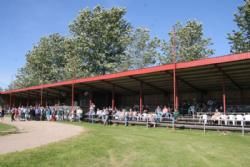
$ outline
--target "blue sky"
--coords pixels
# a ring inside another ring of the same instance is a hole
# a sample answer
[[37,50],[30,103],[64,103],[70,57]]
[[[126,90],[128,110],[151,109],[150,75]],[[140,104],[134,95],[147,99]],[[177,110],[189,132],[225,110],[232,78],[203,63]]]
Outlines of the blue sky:
[[63,35],[69,35],[68,26],[78,14],[79,10],[89,7],[92,8],[99,4],[107,8],[114,6],[126,7],[127,11],[125,18],[131,23],[133,27],[146,27],[151,30],[152,36],[156,36],[162,39],[167,39],[167,34],[170,30],[172,25],[178,21],[183,22],[191,19],[195,19],[199,21],[203,24],[205,37],[211,37],[214,44],[212,47],[215,51],[215,56],[225,55],[229,53],[229,45],[226,37],[228,33],[237,28],[233,20],[233,14],[236,13],[238,6],[243,4],[243,0],[0,0],[0,55],[1,59],[0,64],[0,87],[4,88],[14,79],[18,69],[24,65],[25,61],[25,54],[38,42],[40,37],[48,35],[57,32]]

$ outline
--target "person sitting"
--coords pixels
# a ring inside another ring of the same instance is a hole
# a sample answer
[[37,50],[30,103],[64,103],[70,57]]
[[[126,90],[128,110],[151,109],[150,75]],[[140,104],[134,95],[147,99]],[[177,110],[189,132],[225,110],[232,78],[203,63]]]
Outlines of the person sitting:
[[[137,113],[136,120],[137,122],[142,120],[142,114],[141,113]],[[136,112],[136,111],[135,110],[135,112]]]
[[162,111],[160,107],[161,106],[157,106],[156,111],[155,109],[156,118],[156,122],[160,122],[162,118]]
[[101,111],[98,107],[97,109],[97,113],[96,114],[99,120],[100,118],[101,120],[102,114],[102,109]]
[[218,111],[220,110],[216,109],[214,114],[212,115],[211,119],[213,122],[218,121],[218,123],[219,123],[221,115],[223,115]]
[[192,115],[194,119],[194,117],[196,112],[196,108],[195,105],[191,105],[188,110],[188,115]]
[[80,107],[78,107],[76,113],[77,111],[77,118],[79,122],[82,118],[83,111],[82,110]]
[[145,111],[142,115],[142,121],[147,121],[148,115]]
[[122,111],[119,117],[120,122],[121,121],[124,121],[125,119],[125,114],[126,110],[124,109],[122,109]]
[[133,116],[133,121],[137,121],[137,117],[138,115],[136,111],[133,111],[133,112],[132,116],[133,114],[132,118]]
[[157,115],[155,114],[148,114],[148,123],[152,125],[153,125],[154,129],[156,127],[157,119]]
[[163,117],[168,118],[166,119],[170,119],[170,115],[171,116],[169,108],[165,105],[162,112],[163,112]]
[[133,112],[131,108],[130,109],[128,115],[128,120],[131,121],[132,121],[133,117]]

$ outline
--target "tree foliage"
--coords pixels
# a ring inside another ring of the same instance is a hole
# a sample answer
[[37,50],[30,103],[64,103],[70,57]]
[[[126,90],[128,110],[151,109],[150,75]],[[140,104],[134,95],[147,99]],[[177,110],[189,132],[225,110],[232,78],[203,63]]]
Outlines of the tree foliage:
[[126,50],[127,57],[127,61],[124,61],[124,64],[127,64],[128,69],[136,69],[148,67],[155,65],[157,63],[157,59],[160,54],[159,51],[160,45],[160,41],[157,37],[153,38],[150,37],[149,30],[144,28],[137,28],[131,35],[131,40]]
[[183,25],[178,22],[175,26],[175,36],[172,30],[169,34],[170,41],[161,40],[156,37],[151,37],[149,29],[143,28],[132,28],[130,24],[124,17],[126,10],[122,8],[114,7],[110,9],[105,9],[97,5],[93,10],[85,9],[81,11],[69,27],[71,35],[67,37],[62,36],[57,33],[41,38],[39,42],[26,54],[26,62],[25,66],[19,69],[15,80],[10,84],[9,89],[25,87],[59,81],[67,79],[97,75],[110,73],[132,69],[135,69],[173,62],[174,55],[171,49],[176,45],[177,61],[187,61],[202,58],[208,56],[214,52],[207,47],[211,44],[210,39],[203,38],[203,31],[201,23],[190,21]]
[[27,62],[25,72],[31,77],[33,81],[40,84],[45,83],[59,81],[64,79],[64,67],[66,63],[65,58],[65,49],[64,44],[65,38],[61,36],[58,34],[53,34],[49,36],[41,38],[41,39],[37,45],[26,55],[26,58]]
[[232,30],[234,31],[230,34],[228,34],[229,43],[231,44],[231,52],[234,53],[249,52],[250,50],[250,2],[249,0],[245,0],[245,4],[242,6],[238,7],[238,14],[237,12],[234,16],[235,18],[234,20],[237,24],[238,28],[238,32],[237,30]]
[[169,40],[168,42],[164,41],[162,41],[162,47],[163,55],[160,59],[160,60],[163,64],[166,63],[185,61],[190,61],[207,57],[213,54],[214,51],[208,47],[213,43],[211,43],[211,39],[207,38],[204,38],[203,33],[203,28],[202,24],[196,21],[187,21],[187,23],[186,24],[176,23],[173,27],[172,31],[170,32],[169,33]]
[[78,78],[81,77],[87,76],[90,74],[87,67],[88,67],[87,62],[84,56],[80,54],[80,48],[78,45],[77,41],[71,38],[67,39],[65,39],[65,46],[64,44],[65,50],[65,59],[66,63],[64,67],[64,79]]
[[96,6],[92,11],[88,9],[83,10],[74,21],[70,26],[70,30],[78,44],[78,47],[80,47],[80,55],[84,56],[85,61],[89,64],[87,67],[90,72],[96,74],[104,74],[113,72],[119,65],[122,61],[122,57],[127,46],[129,41],[129,34],[131,30],[130,24],[123,18],[127,10],[120,8],[111,8],[110,10],[106,10],[100,6]]

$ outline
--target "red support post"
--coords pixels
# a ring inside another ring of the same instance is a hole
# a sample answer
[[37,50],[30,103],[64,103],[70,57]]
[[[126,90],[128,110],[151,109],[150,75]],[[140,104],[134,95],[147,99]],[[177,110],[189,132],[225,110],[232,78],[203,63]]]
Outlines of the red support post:
[[174,67],[173,74],[173,108],[175,112],[176,109],[176,71]]
[[29,94],[28,94],[26,106],[29,106]]
[[40,93],[40,106],[43,106],[43,88],[41,88]]
[[92,102],[93,95],[92,92],[92,90],[89,95],[89,106],[91,106]]
[[176,102],[175,100],[176,104],[176,109],[178,112],[179,106],[179,101],[178,88],[178,80],[176,78],[176,89],[175,87],[176,91],[175,94],[176,92]]
[[46,106],[48,106],[48,90],[46,93]]
[[113,84],[112,91],[112,110],[116,109],[115,108],[115,86]]
[[140,91],[139,104],[140,102],[139,107],[140,113],[142,113],[143,107],[143,84],[144,83],[140,82]]
[[174,105],[173,107],[174,111],[178,110],[178,100],[177,91],[176,87],[177,89],[176,78],[176,44],[175,37],[176,39],[175,34],[175,26],[173,29],[173,45],[172,52],[174,56],[174,60],[173,61],[174,65],[173,74],[173,104],[174,102],[173,106]]
[[11,109],[12,103],[12,96],[10,92],[10,94],[9,105]]
[[225,115],[226,113],[226,96],[225,87],[224,78],[222,83],[223,93],[223,111]]
[[74,84],[72,84],[72,89],[71,94],[72,92],[71,97],[71,112],[73,112],[74,108]]
[[15,107],[16,98],[13,94],[13,106]]

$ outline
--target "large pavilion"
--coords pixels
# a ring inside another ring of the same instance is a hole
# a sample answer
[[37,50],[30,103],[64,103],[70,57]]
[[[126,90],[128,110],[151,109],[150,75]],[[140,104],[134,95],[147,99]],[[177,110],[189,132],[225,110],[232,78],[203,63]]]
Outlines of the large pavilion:
[[153,108],[158,105],[168,105],[173,108],[177,109],[183,101],[191,101],[194,99],[201,101],[206,101],[210,99],[216,100],[222,104],[225,113],[227,110],[227,106],[233,105],[244,106],[250,106],[250,52],[247,53],[235,54],[198,60],[188,62],[184,62],[169,64],[147,68],[97,76],[85,78],[80,78],[48,84],[39,85],[25,88],[5,91],[0,94],[4,100],[6,106],[33,105],[47,105],[62,104],[72,106],[80,106],[86,111],[90,103],[94,102],[97,107],[109,106],[116,107],[122,107],[138,105],[139,111],[143,111],[143,106],[147,105]]

